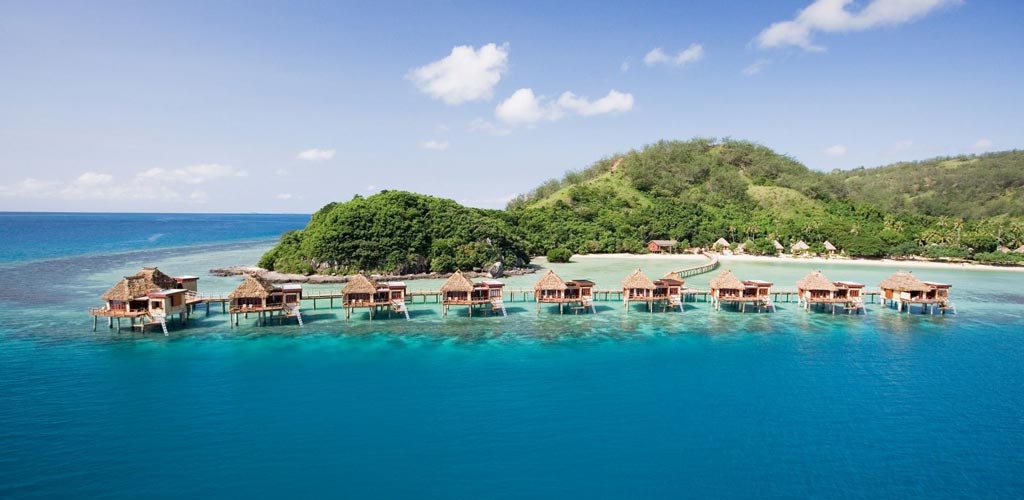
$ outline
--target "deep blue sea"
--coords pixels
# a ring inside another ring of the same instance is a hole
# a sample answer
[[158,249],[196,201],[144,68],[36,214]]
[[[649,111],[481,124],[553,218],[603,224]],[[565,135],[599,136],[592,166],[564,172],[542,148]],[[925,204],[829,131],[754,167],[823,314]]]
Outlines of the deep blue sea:
[[[366,497],[381,498],[966,498],[1020,498],[1024,490],[1024,273],[957,269],[917,269],[918,276],[952,283],[957,316],[902,315],[872,303],[866,316],[848,316],[798,310],[794,304],[780,304],[777,314],[714,312],[704,303],[688,303],[686,313],[651,313],[602,302],[597,315],[567,315],[509,302],[509,317],[454,314],[443,319],[435,305],[414,303],[412,318],[343,318],[338,310],[304,303],[305,325],[257,327],[251,319],[232,329],[217,308],[168,335],[93,327],[87,311],[118,278],[152,264],[171,274],[197,274],[202,292],[227,293],[240,280],[208,276],[208,268],[253,263],[282,231],[303,227],[308,217],[283,215],[0,214],[0,498]],[[564,278],[591,277],[610,289],[639,264],[650,276],[687,265],[652,257],[648,259],[578,258],[576,263],[552,265]],[[800,263],[735,263],[731,269],[742,278],[767,278],[786,288],[812,268]],[[872,286],[896,268],[829,264],[822,270],[833,279],[861,280]],[[510,287],[530,287],[538,275],[508,279]],[[412,288],[437,288],[438,282],[409,282]],[[710,276],[697,276],[691,286],[704,287]]]

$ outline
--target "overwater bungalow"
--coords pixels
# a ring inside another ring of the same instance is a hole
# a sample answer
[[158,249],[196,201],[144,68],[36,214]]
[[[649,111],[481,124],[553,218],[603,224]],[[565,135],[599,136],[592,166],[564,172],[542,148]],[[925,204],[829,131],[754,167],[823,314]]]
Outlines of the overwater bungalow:
[[752,304],[758,311],[762,308],[774,311],[775,307],[771,299],[771,289],[774,283],[757,280],[750,280],[742,281],[729,270],[725,270],[713,278],[709,284],[711,290],[710,294],[713,306],[716,310],[720,310],[723,303],[736,303],[743,312],[747,304]]
[[653,281],[655,286],[654,295],[655,297],[664,299],[664,308],[666,309],[679,307],[680,312],[684,312],[683,301],[683,295],[685,291],[685,281],[679,273],[671,272],[662,278]]
[[927,313],[935,314],[936,308],[940,314],[955,310],[949,296],[950,284],[922,281],[908,271],[898,271],[881,282],[879,286],[882,292],[883,303],[889,306],[895,306],[898,312],[904,309],[909,313],[912,305],[920,305],[922,314]]
[[230,301],[229,313],[231,326],[238,325],[241,315],[246,317],[250,314],[257,314],[257,324],[262,327],[275,318],[283,322],[285,318],[296,318],[299,325],[303,325],[301,313],[302,286],[297,284],[286,284],[278,286],[254,274],[250,274],[227,296]]
[[147,323],[158,324],[167,335],[167,318],[177,314],[182,324],[186,323],[188,312],[188,300],[196,291],[198,278],[189,276],[175,278],[165,274],[154,267],[146,267],[134,275],[124,277],[100,297],[107,303],[103,306],[91,309],[90,313],[94,319],[94,331],[97,326],[99,317],[108,317],[108,326],[113,327],[115,322],[119,331],[121,318],[127,318],[131,328],[138,326],[143,332]]
[[808,311],[815,305],[831,306],[832,315],[835,314],[837,307],[845,310],[849,313],[860,312],[866,312],[863,300],[863,293],[864,285],[859,283],[843,281],[832,282],[819,271],[814,271],[796,282],[798,294],[798,305]]
[[402,314],[409,320],[408,310],[405,304],[407,285],[402,282],[389,282],[379,283],[368,276],[361,273],[350,278],[342,290],[342,306],[345,310],[345,318],[349,319],[354,309],[367,308],[371,321],[377,312],[385,310]]
[[651,253],[670,253],[678,243],[675,239],[671,239],[669,240],[653,240],[649,241],[647,245],[648,249]]
[[672,274],[656,281],[651,280],[638,268],[622,281],[623,290],[622,295],[627,314],[631,302],[646,302],[649,312],[653,312],[655,303],[660,303],[665,310],[679,306],[682,311],[682,300],[683,280],[676,275]]
[[593,289],[595,285],[593,281],[582,279],[564,281],[556,274],[551,269],[535,284],[534,291],[538,314],[542,303],[554,303],[559,305],[559,313],[564,314],[564,305],[569,304],[574,312],[590,310],[596,314],[596,308],[594,304]]
[[446,317],[451,306],[467,306],[470,318],[472,316],[474,307],[480,307],[490,305],[490,311],[500,311],[503,316],[507,315],[503,299],[503,291],[504,283],[496,280],[485,280],[478,282],[474,282],[468,278],[460,271],[456,271],[441,287],[442,301],[442,316]]

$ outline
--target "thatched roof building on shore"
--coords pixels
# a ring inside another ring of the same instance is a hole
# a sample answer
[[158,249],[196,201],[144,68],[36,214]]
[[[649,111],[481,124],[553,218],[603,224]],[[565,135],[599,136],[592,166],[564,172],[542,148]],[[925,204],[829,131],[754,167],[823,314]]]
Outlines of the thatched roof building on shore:
[[791,245],[790,249],[791,253],[796,254],[801,254],[806,252],[810,250],[810,246],[802,240],[799,241]]
[[647,247],[651,253],[670,253],[678,243],[678,241],[673,239],[667,240],[652,240],[648,242]]

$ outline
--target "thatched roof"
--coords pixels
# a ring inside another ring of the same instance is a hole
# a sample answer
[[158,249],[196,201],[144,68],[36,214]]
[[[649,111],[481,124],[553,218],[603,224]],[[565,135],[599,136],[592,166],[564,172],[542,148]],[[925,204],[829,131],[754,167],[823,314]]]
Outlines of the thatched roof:
[[638,268],[625,279],[622,282],[623,287],[627,289],[655,289],[656,287],[654,283]]
[[672,239],[670,240],[651,240],[651,242],[660,247],[670,247],[674,246],[678,243],[677,240]]
[[274,290],[274,285],[254,274],[249,274],[236,289],[229,294],[228,298],[233,300],[240,298],[251,298],[266,299]]
[[472,292],[474,285],[472,281],[463,275],[462,271],[457,271],[441,286],[441,292],[447,292],[451,291],[460,292]]
[[1024,253],[1024,245],[1021,245],[1021,246],[1014,250],[1012,251],[1015,253]]
[[899,292],[908,291],[915,291],[926,292],[932,289],[911,273],[906,271],[898,271],[884,280],[879,284],[880,288],[894,290]]
[[160,289],[143,278],[134,276],[123,278],[100,297],[105,301],[117,301],[126,302],[144,296],[149,292],[156,291]]
[[715,289],[744,289],[745,287],[744,283],[740,280],[729,270],[725,270],[714,277],[709,283],[710,288]]
[[364,274],[358,274],[349,279],[342,291],[342,295],[351,294],[372,294],[376,292],[378,285],[376,282]]
[[713,247],[729,247],[730,243],[725,239],[721,237],[719,239],[714,242]]
[[125,277],[100,297],[105,301],[117,301],[126,302],[163,289],[171,289],[178,288],[177,282],[172,278],[161,272],[156,267],[143,269],[135,275]]
[[826,250],[829,251],[836,251],[837,249],[831,242],[826,240],[823,245]]
[[1003,245],[999,245],[996,250],[997,252],[1004,253],[1010,253],[1011,249]]
[[819,271],[814,271],[796,282],[798,289],[805,290],[821,290],[834,291],[839,289]]
[[776,249],[780,251],[784,250],[784,246],[777,240],[773,240],[773,245]]
[[552,270],[549,270],[534,286],[535,291],[546,290],[564,290],[568,287],[563,280]]
[[171,277],[160,271],[155,267],[144,267],[137,275],[149,280],[151,282],[162,289],[173,289],[178,287],[178,283]]
[[662,278],[667,279],[671,279],[678,280],[682,282],[685,282],[685,280],[681,273],[677,272],[669,272]]
[[801,240],[791,246],[791,250],[794,251],[805,251],[810,249],[810,247],[807,243],[802,240]]

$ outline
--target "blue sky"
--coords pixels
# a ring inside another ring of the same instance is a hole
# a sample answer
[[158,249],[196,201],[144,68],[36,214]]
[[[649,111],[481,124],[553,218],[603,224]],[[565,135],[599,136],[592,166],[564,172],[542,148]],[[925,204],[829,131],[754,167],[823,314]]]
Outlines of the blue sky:
[[404,189],[451,198],[470,205],[495,208],[549,178],[657,140],[712,136],[751,140],[790,155],[814,169],[850,168],[938,156],[1020,148],[1024,142],[1022,75],[1024,2],[933,0],[802,0],[761,2],[517,3],[446,2],[373,4],[220,2],[174,3],[7,2],[0,4],[0,210],[219,212],[312,212],[324,204],[386,189]]

